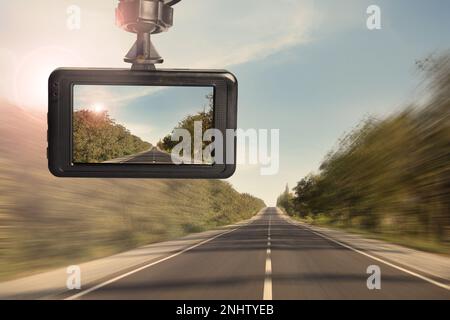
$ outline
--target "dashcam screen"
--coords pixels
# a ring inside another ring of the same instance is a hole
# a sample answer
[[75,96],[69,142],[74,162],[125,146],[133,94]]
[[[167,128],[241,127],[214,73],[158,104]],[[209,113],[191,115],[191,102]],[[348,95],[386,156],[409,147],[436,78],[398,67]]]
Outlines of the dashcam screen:
[[[74,164],[192,164],[211,165],[211,159],[196,156],[195,144],[196,130],[201,130],[200,135],[214,127],[214,87],[175,87],[86,85],[75,85],[73,90],[72,143]],[[192,140],[186,148],[186,139]],[[202,149],[206,143],[202,140],[201,143]],[[184,141],[184,148],[179,146]]]

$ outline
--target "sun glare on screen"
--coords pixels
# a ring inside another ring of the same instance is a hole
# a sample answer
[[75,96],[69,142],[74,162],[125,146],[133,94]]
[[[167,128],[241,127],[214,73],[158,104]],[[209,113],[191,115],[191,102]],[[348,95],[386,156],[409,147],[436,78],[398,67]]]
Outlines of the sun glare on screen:
[[105,109],[104,105],[100,103],[97,103],[93,105],[93,109],[95,113],[101,113],[105,111]]

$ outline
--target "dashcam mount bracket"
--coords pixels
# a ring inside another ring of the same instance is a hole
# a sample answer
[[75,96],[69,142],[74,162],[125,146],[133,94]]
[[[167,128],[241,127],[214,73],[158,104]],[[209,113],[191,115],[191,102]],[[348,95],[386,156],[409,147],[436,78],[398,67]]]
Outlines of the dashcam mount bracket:
[[120,0],[116,11],[116,24],[125,31],[137,34],[137,39],[133,46],[125,56],[124,61],[132,64],[132,70],[147,70],[149,71],[156,70],[155,64],[159,64],[165,62],[159,54],[153,44],[151,39],[151,35],[168,31],[173,25],[173,15],[174,9],[171,7],[182,0]]

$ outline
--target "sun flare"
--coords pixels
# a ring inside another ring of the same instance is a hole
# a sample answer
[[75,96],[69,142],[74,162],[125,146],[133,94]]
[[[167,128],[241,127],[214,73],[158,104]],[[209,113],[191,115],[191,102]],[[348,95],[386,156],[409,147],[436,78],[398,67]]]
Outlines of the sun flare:
[[100,103],[97,103],[93,105],[93,109],[95,113],[101,113],[105,111],[105,109],[104,105]]

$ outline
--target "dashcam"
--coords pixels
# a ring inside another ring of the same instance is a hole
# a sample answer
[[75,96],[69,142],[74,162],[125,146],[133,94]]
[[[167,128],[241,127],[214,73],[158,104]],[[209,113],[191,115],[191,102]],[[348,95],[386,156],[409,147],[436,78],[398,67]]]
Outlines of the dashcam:
[[230,72],[218,70],[214,71],[160,70],[150,72],[121,69],[104,70],[58,69],[51,76],[49,82],[49,169],[57,177],[149,178],[215,178],[220,179],[229,177],[235,172],[235,139],[227,134],[227,130],[237,130],[237,80]]
[[180,0],[120,0],[115,14],[117,25],[125,31],[137,34],[137,40],[123,60],[132,64],[131,69],[56,69],[49,78],[48,148],[49,170],[58,177],[127,178],[185,178],[222,179],[230,177],[236,169],[236,138],[234,134],[237,128],[237,102],[238,84],[234,75],[224,70],[156,69],[155,64],[164,62],[151,41],[151,35],[167,31],[173,24],[173,7]]

